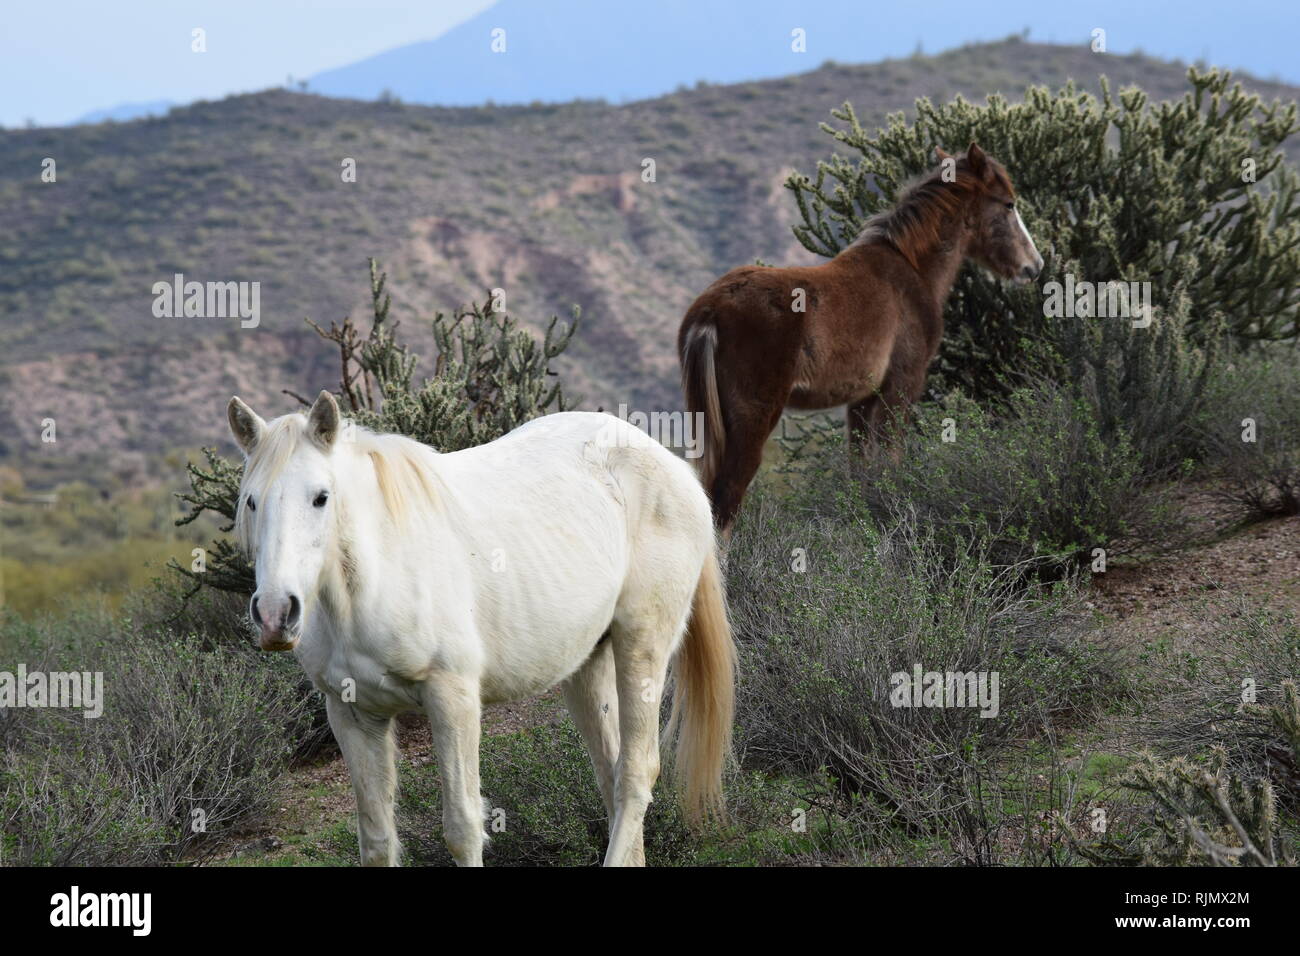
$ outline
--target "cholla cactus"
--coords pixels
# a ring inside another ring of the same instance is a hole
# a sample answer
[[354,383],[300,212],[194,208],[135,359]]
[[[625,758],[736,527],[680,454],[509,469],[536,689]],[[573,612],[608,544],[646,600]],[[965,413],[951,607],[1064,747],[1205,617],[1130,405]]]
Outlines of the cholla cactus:
[[1130,789],[1148,794],[1153,800],[1152,815],[1153,833],[1142,844],[1144,861],[1157,865],[1189,865],[1203,860],[1218,866],[1237,864],[1275,866],[1278,862],[1275,838],[1276,802],[1272,784],[1261,778],[1247,781],[1227,771],[1225,751],[1216,747],[1206,765],[1195,764],[1181,757],[1166,761],[1144,752],[1124,782]]
[[[806,248],[821,255],[834,255],[855,237],[867,217],[893,204],[908,179],[934,167],[934,147],[961,150],[974,140],[1008,167],[1018,191],[1023,217],[1048,261],[1039,282],[1061,281],[1067,272],[1089,281],[1148,281],[1156,308],[1167,308],[1183,293],[1187,330],[1196,342],[1207,341],[1221,320],[1241,340],[1288,339],[1300,332],[1300,176],[1285,163],[1280,145],[1299,128],[1296,105],[1265,104],[1232,82],[1229,72],[1188,72],[1191,88],[1181,101],[1151,104],[1141,90],[1127,87],[1116,98],[1103,80],[1100,99],[1069,84],[1053,94],[1045,87],[1029,87],[1022,102],[1013,105],[997,94],[980,107],[959,97],[941,107],[918,99],[912,125],[898,112],[873,134],[862,127],[850,103],[832,113],[843,127],[822,126],[840,144],[859,154],[856,160],[839,155],[820,163],[814,176],[795,173],[788,180],[803,220],[793,231]],[[938,368],[942,384],[960,385],[976,397],[1000,393],[1007,370],[1025,370],[1032,342],[1051,346],[1032,355],[1048,363],[1041,371],[1058,380],[1065,374],[1058,322],[1046,320],[1039,291],[992,281],[979,270],[966,269],[946,307],[947,337]]]
[[1201,345],[1194,344],[1194,312],[1188,291],[1192,279],[1186,276],[1171,288],[1169,301],[1150,318],[1150,325],[1139,331],[1126,322],[1077,317],[1053,319],[1054,352],[1065,374],[1062,380],[1070,383],[1086,398],[1094,413],[1100,433],[1108,442],[1125,433],[1142,457],[1144,480],[1158,480],[1172,476],[1187,458],[1196,456],[1204,438],[1198,427],[1209,397],[1208,386],[1222,356],[1223,315],[1217,313],[1199,322]]
[[[369,332],[363,337],[350,317],[326,329],[308,320],[320,336],[338,346],[341,376],[336,390],[342,409],[364,427],[407,435],[447,453],[493,440],[536,416],[572,407],[550,363],[565,350],[577,328],[579,317],[576,307],[570,324],[552,317],[541,342],[507,315],[494,313],[490,302],[449,315],[437,314],[431,322],[438,351],[433,376],[417,382],[418,358],[396,338],[397,322],[389,319],[391,298],[385,290],[386,278],[372,258],[369,262],[373,318]],[[205,466],[188,464],[191,492],[178,496],[191,510],[176,523],[185,525],[210,510],[224,519],[223,533],[232,530],[242,467],[223,459],[214,449],[204,448]],[[169,566],[192,582],[187,599],[205,585],[218,590],[250,594],[255,587],[253,572],[245,557],[229,540],[214,541],[202,574],[173,563]]]
[[433,377],[416,382],[417,357],[396,339],[397,323],[389,320],[391,297],[385,292],[386,278],[372,258],[370,268],[373,321],[369,334],[362,340],[350,319],[327,330],[311,323],[320,335],[339,346],[341,365],[339,392],[343,408],[351,413],[358,423],[376,430],[407,435],[443,451],[454,451],[491,441],[536,416],[572,407],[549,363],[566,349],[578,325],[577,308],[572,323],[562,324],[553,316],[541,342],[504,313],[495,313],[490,300],[449,315],[438,313],[431,322],[438,353]]
[[1204,765],[1181,757],[1165,760],[1148,753],[1141,754],[1122,782],[1125,787],[1148,795],[1152,801],[1150,812],[1151,833],[1142,841],[1135,857],[1127,862],[1143,862],[1156,865],[1184,865],[1207,862],[1213,865],[1295,866],[1288,837],[1280,832],[1275,780],[1285,787],[1291,787],[1300,758],[1300,696],[1293,680],[1282,684],[1283,699],[1266,711],[1282,739],[1268,746],[1273,780],[1264,777],[1246,778],[1229,770],[1226,750],[1215,746]]

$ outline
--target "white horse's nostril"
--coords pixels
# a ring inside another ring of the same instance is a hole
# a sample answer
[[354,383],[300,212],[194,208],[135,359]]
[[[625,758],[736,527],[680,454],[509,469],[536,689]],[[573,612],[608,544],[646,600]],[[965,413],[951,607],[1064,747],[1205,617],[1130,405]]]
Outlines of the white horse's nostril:
[[273,594],[258,594],[254,599],[251,608],[253,623],[265,633],[278,633],[296,627],[300,621],[302,607],[301,600],[294,594],[279,595]]

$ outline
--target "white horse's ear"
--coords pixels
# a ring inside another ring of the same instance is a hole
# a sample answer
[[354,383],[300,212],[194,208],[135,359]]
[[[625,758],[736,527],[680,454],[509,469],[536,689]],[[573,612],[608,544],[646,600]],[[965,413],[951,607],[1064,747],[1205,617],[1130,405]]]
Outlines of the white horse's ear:
[[250,455],[267,428],[264,420],[237,396],[233,396],[228,405],[228,422],[236,441],[246,456]]
[[340,421],[340,412],[334,396],[327,390],[321,390],[309,413],[308,434],[324,451],[329,449],[337,437]]

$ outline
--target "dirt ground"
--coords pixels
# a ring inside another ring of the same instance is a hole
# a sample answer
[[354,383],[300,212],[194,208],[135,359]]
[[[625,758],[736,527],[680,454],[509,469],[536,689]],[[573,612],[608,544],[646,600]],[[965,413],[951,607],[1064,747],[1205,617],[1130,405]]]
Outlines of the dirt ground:
[[1093,576],[1088,603],[1105,617],[1107,630],[1131,646],[1161,637],[1172,642],[1176,649],[1194,649],[1224,615],[1234,614],[1241,598],[1256,606],[1265,605],[1300,613],[1300,517],[1277,518],[1247,525],[1234,525],[1230,509],[1205,490],[1188,490],[1179,495],[1180,510],[1191,520],[1190,532],[1200,540],[1182,550],[1136,562],[1118,562],[1104,574]]

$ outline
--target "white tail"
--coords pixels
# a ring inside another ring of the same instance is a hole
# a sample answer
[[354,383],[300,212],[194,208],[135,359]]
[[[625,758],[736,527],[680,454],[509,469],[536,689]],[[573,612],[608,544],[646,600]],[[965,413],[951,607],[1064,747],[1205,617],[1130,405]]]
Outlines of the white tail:
[[734,711],[736,656],[726,606],[716,548],[711,550],[699,577],[687,631],[675,660],[676,685],[668,734],[678,733],[673,775],[687,821],[698,824],[712,817],[725,816],[722,788],[723,771],[730,756]]

